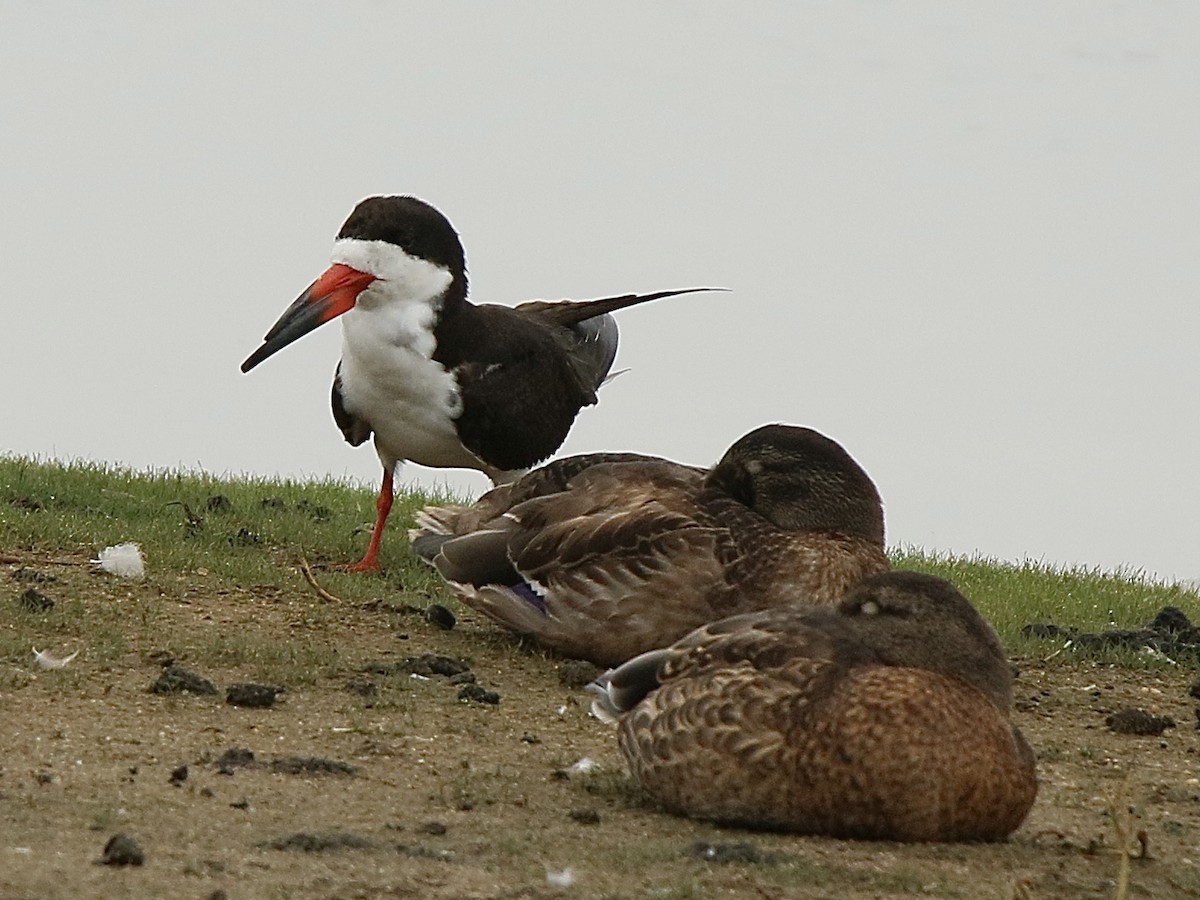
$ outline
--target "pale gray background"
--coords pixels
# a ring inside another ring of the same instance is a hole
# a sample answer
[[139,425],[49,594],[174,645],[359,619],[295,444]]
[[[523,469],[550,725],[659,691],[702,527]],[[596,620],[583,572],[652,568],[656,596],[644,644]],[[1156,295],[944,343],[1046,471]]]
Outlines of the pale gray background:
[[[330,417],[327,394],[341,331],[328,325],[244,377],[237,367],[286,305],[326,266],[332,237],[356,201],[371,193],[415,193],[442,209],[464,236],[476,299],[503,303],[712,284],[734,293],[680,298],[621,313],[623,374],[580,419],[563,452],[629,448],[707,464],[742,432],[770,420],[809,424],[840,440],[872,474],[886,499],[890,542],[941,551],[1145,571],[1168,579],[1200,576],[1200,362],[1200,4],[1186,2],[510,3],[13,3],[0,4],[0,256],[4,298],[0,451],[234,473],[379,478],[373,450],[345,446]],[[479,491],[483,477],[407,469],[406,479]]]

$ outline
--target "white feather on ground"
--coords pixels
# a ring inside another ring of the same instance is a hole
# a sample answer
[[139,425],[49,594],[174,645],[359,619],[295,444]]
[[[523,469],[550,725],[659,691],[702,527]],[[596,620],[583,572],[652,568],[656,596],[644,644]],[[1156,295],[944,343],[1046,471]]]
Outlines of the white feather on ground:
[[63,668],[67,665],[79,654],[78,650],[65,657],[55,657],[47,651],[38,651],[35,647],[32,648],[37,664],[43,668],[50,669],[59,669]]
[[546,880],[548,884],[555,887],[564,888],[571,887],[576,882],[576,876],[574,870],[570,867],[560,870],[556,870],[546,867]]
[[140,579],[144,577],[144,563],[139,544],[128,542],[104,548],[100,553],[98,558],[91,561],[103,571],[125,578]]

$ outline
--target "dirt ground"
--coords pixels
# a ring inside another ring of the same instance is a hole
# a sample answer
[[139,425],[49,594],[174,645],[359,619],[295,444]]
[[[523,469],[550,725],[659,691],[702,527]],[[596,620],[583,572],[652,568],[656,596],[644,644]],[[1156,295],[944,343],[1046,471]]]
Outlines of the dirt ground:
[[[837,897],[1087,898],[1116,896],[1120,864],[1118,823],[1142,857],[1130,860],[1128,897],[1200,897],[1200,743],[1191,669],[1129,670],[1080,661],[1019,659],[1017,722],[1039,754],[1040,794],[1028,821],[1007,843],[992,845],[901,845],[746,832],[676,818],[657,811],[627,779],[613,731],[589,717],[586,692],[565,683],[564,662],[518,645],[487,622],[450,603],[459,620],[452,631],[389,602],[334,610],[300,581],[269,598],[247,589],[206,596],[202,582],[163,602],[158,634],[220,632],[270,640],[323,642],[352,663],[335,677],[286,687],[272,708],[235,707],[225,703],[225,688],[248,677],[244,668],[175,660],[215,683],[217,695],[149,693],[164,663],[152,638],[101,665],[84,652],[62,670],[40,670],[29,657],[7,659],[0,694],[0,898],[248,898]],[[499,703],[459,698],[471,676],[414,675],[399,663],[426,653],[464,660],[481,689],[499,694]],[[1176,720],[1160,737],[1116,734],[1105,724],[1108,714],[1135,706]],[[105,845],[119,832],[136,840],[144,865],[101,865]],[[17,563],[0,568],[0,628],[8,624],[23,586],[12,579]],[[118,603],[125,588],[107,581],[87,602]],[[31,555],[20,565],[54,573],[52,561]]]

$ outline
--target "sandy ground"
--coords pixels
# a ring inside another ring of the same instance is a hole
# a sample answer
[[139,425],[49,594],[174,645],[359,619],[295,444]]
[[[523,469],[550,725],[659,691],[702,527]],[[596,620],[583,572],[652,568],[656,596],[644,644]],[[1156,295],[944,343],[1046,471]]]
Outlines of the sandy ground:
[[[1200,897],[1200,746],[1191,669],[1127,670],[1081,661],[1019,659],[1017,721],[1039,754],[1040,795],[1031,816],[1009,842],[993,845],[909,845],[845,841],[731,830],[658,812],[627,779],[613,731],[589,717],[586,693],[564,681],[563,662],[518,644],[460,608],[452,631],[387,603],[331,609],[302,584],[269,599],[247,590],[208,596],[199,582],[181,599],[159,599],[161,620],[117,661],[99,664],[86,651],[63,670],[40,670],[29,657],[6,658],[0,696],[0,898],[171,898],[870,897],[1115,897],[1121,859],[1113,812],[1143,858],[1131,860],[1129,897]],[[150,694],[174,635],[208,631],[261,640],[325,642],[349,661],[344,672],[312,683],[288,684],[272,708],[238,708],[225,703],[225,688],[248,678],[246,669],[175,659],[215,683],[218,695]],[[471,676],[413,675],[397,663],[425,653],[464,660],[479,687],[499,694],[498,704],[458,698]],[[1127,706],[1173,717],[1178,725],[1155,737],[1112,733],[1105,717]],[[99,865],[106,843],[119,832],[136,840],[144,865]],[[0,626],[11,627],[22,590],[12,565],[0,568]],[[124,589],[106,588],[87,602],[114,603]],[[50,560],[30,555],[24,566],[55,572]],[[597,765],[590,773],[575,765],[586,757]]]

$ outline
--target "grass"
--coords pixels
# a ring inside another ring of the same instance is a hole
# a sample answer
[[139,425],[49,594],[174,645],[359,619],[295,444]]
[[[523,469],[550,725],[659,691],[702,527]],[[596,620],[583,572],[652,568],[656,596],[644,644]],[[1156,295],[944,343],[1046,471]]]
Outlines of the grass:
[[[345,482],[223,478],[174,470],[142,472],[91,462],[58,463],[11,456],[0,459],[0,555],[30,551],[52,554],[77,564],[76,587],[86,583],[89,600],[98,595],[105,603],[82,602],[83,591],[72,591],[49,613],[18,613],[0,633],[0,655],[27,655],[31,640],[59,645],[86,638],[90,653],[110,663],[129,651],[129,631],[153,632],[164,602],[191,603],[189,585],[202,578],[207,594],[250,591],[259,602],[270,603],[279,591],[300,581],[295,564],[305,556],[314,563],[355,560],[364,548],[375,512],[373,490]],[[1194,610],[1200,601],[1194,589],[1148,581],[1137,574],[948,556],[911,547],[892,551],[893,565],[936,574],[955,582],[993,623],[1006,644],[1018,651],[1040,652],[1048,643],[1021,637],[1023,624],[1049,622],[1092,630],[1139,627],[1166,604]],[[433,598],[446,601],[434,574],[410,555],[403,532],[414,511],[426,503],[447,501],[446,497],[404,492],[397,497],[383,551],[384,575],[373,578],[324,572],[321,581],[329,591],[348,602],[423,605]],[[267,642],[237,634],[196,638],[177,646],[167,641],[164,649],[245,667],[252,676],[294,681],[303,673],[331,674],[345,665],[330,646]],[[147,562],[147,580],[135,590],[130,583],[90,577],[84,564],[105,546],[128,541],[140,543]],[[337,610],[307,609],[305,625],[323,625],[336,619]],[[1112,650],[1102,661],[1144,665],[1145,656]]]
[[[147,561],[148,577],[169,595],[173,576],[200,574],[215,587],[280,586],[280,561],[294,562],[306,555],[312,563],[355,561],[363,552],[375,514],[375,492],[347,482],[217,478],[211,475],[173,471],[135,472],[125,468],[88,462],[56,463],[21,457],[0,457],[0,547],[10,550],[35,550],[94,557],[103,547],[127,541],[139,542]],[[433,588],[435,579],[407,553],[403,532],[415,509],[429,502],[443,502],[448,498],[405,492],[397,496],[382,559],[387,574],[381,579],[363,579],[330,573],[329,580],[347,600],[370,600],[382,581],[389,586],[419,591]]]
[[[1133,629],[1142,626],[1166,605],[1193,611],[1200,605],[1200,594],[1193,588],[1151,580],[1134,571],[1110,572],[1084,567],[1057,567],[1034,561],[1005,562],[979,557],[961,557],[927,552],[914,547],[892,551],[891,560],[895,568],[913,569],[942,577],[955,584],[991,622],[1008,648],[1015,652],[1045,655],[1063,644],[1061,640],[1046,641],[1022,636],[1021,629],[1028,623],[1049,623],[1094,632],[1112,629]],[[1155,657],[1127,649],[1114,648],[1090,654],[1098,661],[1130,666],[1157,665]]]

